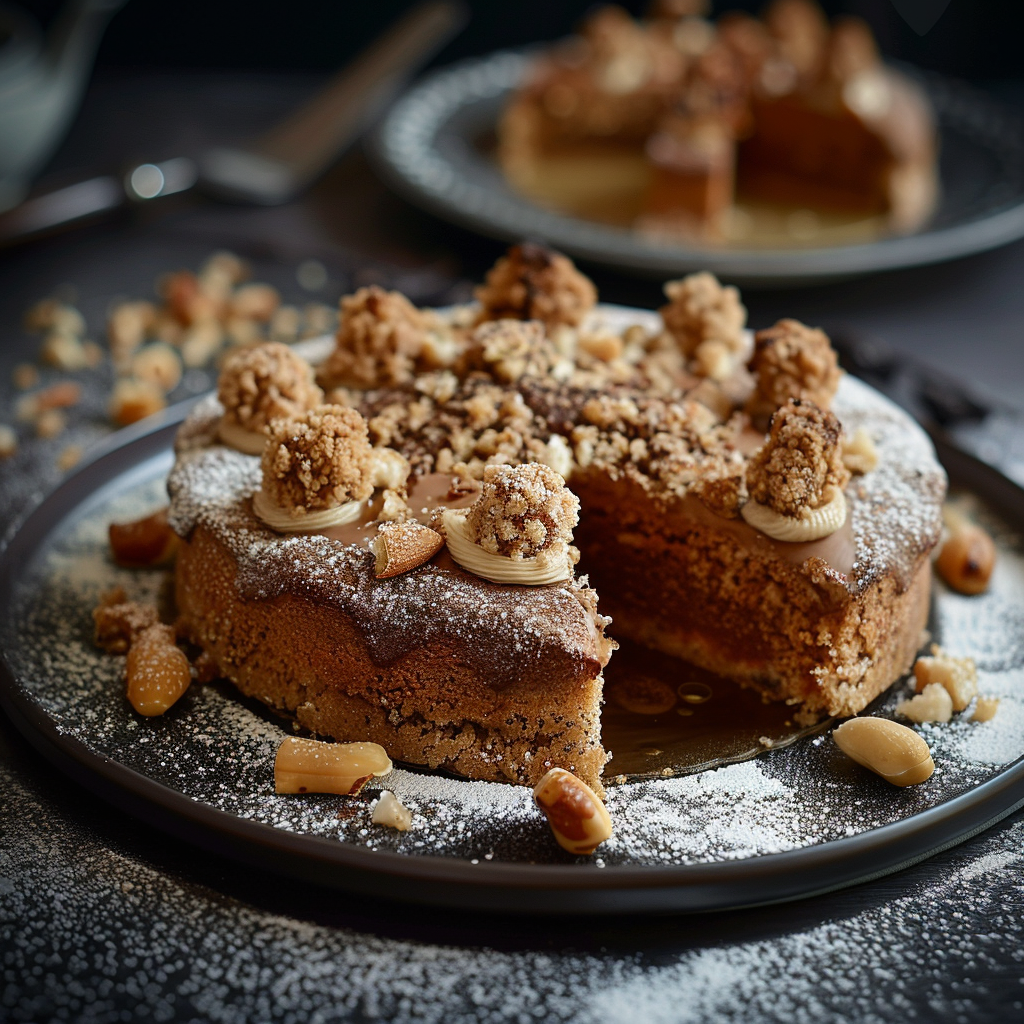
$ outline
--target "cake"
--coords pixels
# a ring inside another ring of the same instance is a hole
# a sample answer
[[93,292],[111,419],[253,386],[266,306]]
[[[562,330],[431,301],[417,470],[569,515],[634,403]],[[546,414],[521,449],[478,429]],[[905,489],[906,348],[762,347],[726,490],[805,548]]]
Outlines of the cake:
[[[900,409],[841,371],[825,334],[789,319],[751,335],[739,294],[704,273],[665,286],[669,301],[659,313],[596,306],[593,286],[562,256],[528,245],[514,247],[491,271],[474,304],[444,311],[418,310],[400,296],[370,287],[344,299],[337,341],[316,371],[285,345],[241,349],[225,365],[218,394],[200,403],[180,430],[170,482],[170,523],[181,538],[175,575],[179,628],[242,692],[288,714],[316,735],[381,744],[394,759],[478,778],[534,785],[551,767],[566,768],[597,789],[607,757],[600,735],[602,673],[620,636],[683,658],[791,704],[802,721],[858,712],[909,668],[920,645],[929,605],[930,552],[940,536],[945,477],[923,432]],[[263,434],[263,453],[254,456],[238,431]]]
[[[544,52],[504,110],[499,126],[499,159],[509,180],[520,190],[598,219],[631,222],[644,231],[720,240],[737,234],[729,221],[737,193],[752,202],[836,214],[842,219],[875,219],[893,234],[917,230],[931,214],[937,197],[936,144],[933,113],[921,87],[881,61],[870,28],[859,19],[843,16],[830,25],[813,0],[773,0],[760,20],[734,11],[713,23],[700,17],[703,3],[655,4],[646,22],[635,22],[621,7],[603,6],[586,20],[577,36]],[[813,234],[814,218],[803,215],[804,234]]]

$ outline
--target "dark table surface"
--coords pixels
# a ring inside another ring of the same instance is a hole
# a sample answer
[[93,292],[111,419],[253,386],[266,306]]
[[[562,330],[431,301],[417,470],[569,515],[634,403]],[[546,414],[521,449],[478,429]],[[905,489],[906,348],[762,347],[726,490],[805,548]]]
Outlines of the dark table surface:
[[[388,904],[267,875],[205,853],[128,818],[49,765],[0,716],[0,1020],[131,1021],[549,1020],[584,1021],[968,1021],[1024,1019],[1024,811],[958,847],[894,876],[789,906],[697,917],[589,920],[481,917]],[[376,280],[429,304],[464,299],[501,248],[421,215],[387,192],[359,152],[344,159],[308,197],[287,207],[259,210],[189,201],[0,253],[0,421],[12,422],[14,364],[35,358],[39,342],[19,326],[26,306],[50,294],[72,296],[96,335],[115,296],[148,297],[161,270],[197,266],[215,248],[239,252],[291,302],[334,301],[348,289]],[[1022,474],[1024,439],[1016,413],[1024,407],[1024,242],[941,266],[801,290],[744,292],[754,327],[788,314],[922,362],[996,410],[984,423],[956,426],[965,444],[1014,475]],[[242,137],[270,123],[317,84],[303,76],[142,74],[94,83],[76,127],[53,165],[55,175],[94,172],[138,158],[161,159],[217,139]],[[62,476],[56,460],[69,442],[87,446],[107,434],[104,371],[84,371],[84,400],[60,439],[22,437],[20,454],[0,464],[0,523],[5,533]],[[603,299],[650,307],[660,302],[657,284],[595,271]],[[324,288],[305,293],[296,281],[297,265],[312,257],[329,271]],[[178,397],[210,387],[209,372],[188,374]]]

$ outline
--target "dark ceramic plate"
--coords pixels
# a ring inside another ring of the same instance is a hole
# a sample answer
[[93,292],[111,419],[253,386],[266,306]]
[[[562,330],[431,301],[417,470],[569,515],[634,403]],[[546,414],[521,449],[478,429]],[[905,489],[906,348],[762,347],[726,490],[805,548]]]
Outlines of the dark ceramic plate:
[[539,239],[578,258],[630,272],[664,278],[700,268],[737,282],[766,285],[797,284],[939,262],[990,249],[1024,236],[1024,133],[1019,122],[986,96],[961,83],[932,76],[923,80],[936,110],[941,136],[941,202],[929,226],[917,234],[828,247],[717,248],[647,239],[627,229],[604,225],[545,209],[513,191],[486,150],[505,100],[525,74],[532,56],[517,52],[501,52],[439,71],[415,86],[392,108],[377,133],[372,151],[394,186],[410,200],[441,217],[487,235],[509,241]]
[[[392,789],[414,812],[414,829],[401,834],[370,823],[373,792],[354,797],[275,795],[272,782],[274,752],[288,727],[222,684],[195,686],[161,719],[141,719],[123,698],[122,660],[92,647],[90,611],[101,593],[118,584],[139,600],[165,600],[167,574],[120,570],[107,557],[106,523],[138,516],[163,503],[172,437],[185,411],[179,409],[118,435],[115,443],[63,483],[27,519],[0,558],[0,640],[3,650],[0,702],[33,745],[66,771],[131,814],[217,852],[331,887],[444,906],[526,912],[582,913],[702,911],[790,900],[850,885],[902,868],[969,837],[1024,804],[1024,560],[1016,531],[1024,524],[1024,492],[981,463],[952,450],[943,453],[954,481],[999,538],[1000,560],[990,594],[966,599],[937,586],[931,629],[952,652],[976,658],[983,693],[1001,697],[1000,713],[985,725],[959,718],[947,726],[922,726],[938,768],[925,785],[897,790],[844,758],[826,733],[803,737],[785,749],[769,749],[754,759],[683,777],[651,779],[611,787],[608,802],[617,832],[593,860],[575,860],[556,848],[526,789],[397,769],[376,787]],[[888,716],[905,689],[898,685],[869,711]]]

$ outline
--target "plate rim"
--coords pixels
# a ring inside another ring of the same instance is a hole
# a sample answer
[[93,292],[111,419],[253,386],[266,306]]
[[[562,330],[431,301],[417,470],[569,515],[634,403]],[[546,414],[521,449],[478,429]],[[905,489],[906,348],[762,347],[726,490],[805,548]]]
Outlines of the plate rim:
[[[516,241],[532,233],[574,257],[615,269],[655,277],[703,269],[737,283],[763,286],[816,283],[886,271],[924,266],[988,251],[1024,237],[1024,198],[978,217],[943,227],[851,245],[816,248],[722,250],[644,241],[626,229],[594,223],[546,209],[513,192],[501,197],[509,215],[492,217],[458,201],[443,187],[432,189],[423,186],[396,155],[401,136],[411,130],[417,107],[429,106],[430,98],[458,92],[459,82],[471,83],[489,70],[504,64],[521,65],[538,51],[538,46],[496,51],[439,68],[416,82],[392,105],[371,136],[369,154],[393,188],[411,202],[444,219],[501,241]],[[982,101],[1009,118],[1014,115],[985,93],[955,79],[913,69],[907,69],[933,90],[953,89]],[[460,104],[454,101],[443,123],[472,102],[464,99]],[[450,177],[459,177],[456,166],[446,159]],[[463,177],[462,184],[484,192],[479,185]],[[445,159],[432,145],[431,152]]]
[[[1024,755],[1002,768],[992,778],[940,804],[863,833],[796,849],[710,864],[660,865],[533,864],[398,853],[355,846],[336,839],[291,832],[240,817],[199,801],[89,748],[84,742],[64,732],[19,682],[4,650],[0,649],[0,703],[19,732],[50,762],[104,799],[161,829],[218,854],[338,890],[357,890],[383,899],[475,911],[559,915],[692,913],[745,908],[804,899],[892,874],[970,838],[1024,806]],[[102,487],[168,449],[178,425],[197,399],[190,399],[113,436],[28,513],[0,555],[0,615],[11,611],[21,573],[65,520]],[[1024,519],[1024,490],[979,460],[957,449],[957,462],[976,473],[984,491],[987,481],[999,484],[998,506],[1011,499]]]

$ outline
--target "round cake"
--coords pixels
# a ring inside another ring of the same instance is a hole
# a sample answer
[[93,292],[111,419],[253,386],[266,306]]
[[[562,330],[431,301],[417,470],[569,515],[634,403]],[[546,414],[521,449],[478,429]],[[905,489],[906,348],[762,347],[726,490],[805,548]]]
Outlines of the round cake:
[[[393,758],[478,778],[534,784],[552,767],[564,767],[597,788],[607,756],[600,735],[602,676],[618,635],[683,658],[792,704],[800,721],[856,713],[909,668],[921,643],[929,607],[930,551],[939,538],[945,478],[926,436],[901,410],[862,383],[841,374],[826,335],[789,319],[751,335],[737,292],[702,274],[665,286],[670,302],[658,313],[595,305],[594,287],[563,257],[523,245],[498,262],[472,305],[441,311],[417,309],[401,296],[371,287],[344,299],[338,338],[313,372],[294,351],[266,345],[240,352],[225,369],[219,394],[199,404],[180,432],[171,480],[171,524],[182,539],[175,577],[180,628],[242,692],[288,714],[317,735],[381,743]],[[263,437],[261,454],[246,440],[239,431]]]

